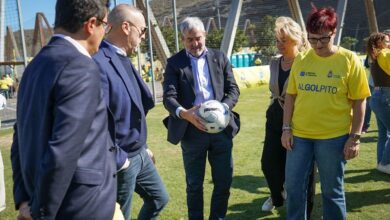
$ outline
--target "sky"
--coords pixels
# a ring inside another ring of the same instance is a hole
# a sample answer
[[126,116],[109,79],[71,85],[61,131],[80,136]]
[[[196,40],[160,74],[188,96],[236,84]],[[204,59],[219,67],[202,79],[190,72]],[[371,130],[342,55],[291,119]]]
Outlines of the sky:
[[[35,17],[37,12],[43,12],[46,17],[48,21],[52,28],[53,27],[55,15],[55,6],[56,0],[21,0],[21,7],[23,23],[25,29],[31,29],[34,27],[35,23]],[[117,5],[118,4],[123,3],[132,4],[132,0],[116,0]],[[113,6],[115,1],[111,0],[111,6]]]

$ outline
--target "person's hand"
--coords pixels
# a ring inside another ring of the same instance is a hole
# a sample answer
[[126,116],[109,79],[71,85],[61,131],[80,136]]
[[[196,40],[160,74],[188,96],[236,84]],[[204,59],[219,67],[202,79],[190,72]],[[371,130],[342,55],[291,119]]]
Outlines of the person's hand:
[[17,216],[17,220],[33,220],[33,219],[30,212],[30,208],[27,201],[23,202],[22,202],[19,207],[19,215]]
[[293,144],[293,136],[291,130],[283,130],[281,139],[282,145],[286,150],[292,150]]
[[199,117],[197,113],[200,106],[195,106],[190,109],[180,111],[180,117],[186,120],[196,127],[198,129],[205,132],[207,131],[206,127],[205,127],[203,119],[200,117]]
[[147,147],[146,151],[151,159],[154,165],[156,162],[153,152],[148,148]]
[[358,156],[359,152],[359,147],[360,143],[359,141],[355,141],[350,137],[349,137],[344,146],[344,158],[345,160],[349,160],[354,158]]

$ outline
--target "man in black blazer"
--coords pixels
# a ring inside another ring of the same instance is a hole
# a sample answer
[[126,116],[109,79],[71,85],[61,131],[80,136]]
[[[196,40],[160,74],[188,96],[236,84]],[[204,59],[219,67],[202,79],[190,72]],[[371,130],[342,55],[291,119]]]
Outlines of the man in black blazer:
[[102,43],[98,52],[94,55],[94,59],[100,68],[101,72],[102,88],[105,100],[109,107],[115,119],[115,140],[117,145],[122,153],[117,159],[117,163],[120,168],[118,175],[118,185],[117,200],[120,205],[126,220],[130,220],[131,216],[131,204],[134,191],[142,197],[144,203],[138,216],[138,219],[156,219],[159,214],[168,202],[168,194],[153,162],[154,158],[152,152],[147,147],[147,132],[146,115],[148,111],[154,107],[154,102],[149,89],[142,79],[140,75],[135,69],[128,56],[132,53],[145,37],[146,26],[144,17],[141,10],[126,4],[119,4],[110,13],[108,17],[108,21],[111,28],[105,39]]
[[70,220],[94,219],[105,220],[112,219],[114,213],[116,185],[115,149],[108,130],[108,121],[107,108],[101,92],[99,69],[90,56],[96,52],[105,32],[105,25],[107,20],[108,0],[56,0],[55,33],[50,41],[35,57],[25,70],[19,87],[17,105],[17,119],[11,153],[13,173],[15,206],[19,211],[18,219]]
[[239,123],[238,114],[231,112],[231,120],[227,128],[222,132],[215,134],[208,134],[202,120],[197,114],[200,104],[208,100],[218,100],[232,110],[238,101],[239,89],[235,81],[230,64],[226,56],[220,51],[205,47],[206,33],[202,21],[195,17],[188,17],[179,24],[185,49],[168,59],[168,63],[165,71],[163,84],[164,94],[163,101],[165,107],[170,113],[164,122],[168,129],[168,141],[174,144],[181,143],[187,186],[187,202],[189,219],[203,219],[203,183],[205,172],[206,158],[207,156],[211,167],[214,186],[211,203],[209,219],[223,219],[226,214],[233,172],[232,151],[232,139],[239,130]]

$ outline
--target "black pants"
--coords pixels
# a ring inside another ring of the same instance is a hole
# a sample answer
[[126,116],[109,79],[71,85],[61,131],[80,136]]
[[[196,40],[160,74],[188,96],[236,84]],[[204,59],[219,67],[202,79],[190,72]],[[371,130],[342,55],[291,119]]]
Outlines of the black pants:
[[[286,153],[286,149],[282,146],[281,141],[283,118],[283,110],[276,100],[267,110],[266,115],[266,128],[264,144],[261,161],[262,170],[266,179],[271,192],[271,196],[274,206],[279,207],[283,205],[284,201],[281,193],[284,189],[285,175]],[[307,198],[307,216],[309,220],[314,205],[315,187],[315,174],[314,163],[313,168],[309,178]]]

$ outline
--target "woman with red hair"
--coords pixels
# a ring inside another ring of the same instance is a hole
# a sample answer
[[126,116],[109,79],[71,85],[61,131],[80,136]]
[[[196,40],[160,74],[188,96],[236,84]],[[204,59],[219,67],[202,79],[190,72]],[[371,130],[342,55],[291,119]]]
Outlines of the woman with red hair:
[[335,220],[346,219],[346,208],[344,188],[344,172],[346,161],[357,156],[359,151],[359,140],[363,122],[365,107],[365,100],[370,94],[367,80],[364,68],[356,54],[344,48],[333,45],[337,26],[337,16],[333,8],[324,8],[318,9],[313,7],[306,24],[308,35],[308,40],[312,48],[299,54],[295,59],[290,74],[284,108],[282,143],[287,150],[285,187],[287,192],[287,219],[305,219],[308,178],[312,170],[313,163],[317,164],[320,179],[323,204],[323,219]]

